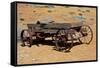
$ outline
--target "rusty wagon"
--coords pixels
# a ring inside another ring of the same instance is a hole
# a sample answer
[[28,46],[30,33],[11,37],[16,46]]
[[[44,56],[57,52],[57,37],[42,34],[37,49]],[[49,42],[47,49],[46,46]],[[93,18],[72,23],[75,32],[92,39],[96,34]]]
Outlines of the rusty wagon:
[[[92,30],[89,25],[83,25],[83,23],[77,23],[73,24],[67,23],[53,23],[54,21],[47,23],[42,23],[39,21],[38,20],[36,24],[27,24],[28,29],[26,29],[22,30],[21,34],[21,38],[23,45],[21,46],[26,46],[25,42],[27,42],[29,45],[30,48],[34,42],[31,41],[35,39],[35,40],[39,40],[39,38],[42,42],[42,40],[46,40],[46,38],[50,37],[54,44],[55,44],[55,49],[58,50],[59,50],[63,47],[60,47],[60,45],[67,46],[70,42],[70,47],[64,49],[65,51],[69,51],[73,46],[75,40],[79,41],[79,42],[84,44],[88,44],[92,41],[93,37],[93,33]],[[25,32],[26,30],[26,36],[24,36]]]

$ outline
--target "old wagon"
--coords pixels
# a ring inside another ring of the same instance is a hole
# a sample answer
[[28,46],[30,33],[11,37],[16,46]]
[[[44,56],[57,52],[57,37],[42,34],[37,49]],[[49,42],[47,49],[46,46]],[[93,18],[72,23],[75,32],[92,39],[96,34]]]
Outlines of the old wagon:
[[51,40],[51,42],[52,40],[55,45],[55,49],[57,50],[59,50],[63,47],[59,47],[61,46],[59,45],[68,46],[70,42],[70,47],[66,48],[64,48],[65,51],[69,51],[73,46],[74,41],[77,40],[81,43],[86,44],[88,44],[92,41],[93,37],[93,33],[91,28],[89,28],[91,27],[87,25],[83,25],[83,23],[77,23],[73,24],[67,23],[54,23],[54,21],[47,23],[42,23],[39,21],[38,20],[36,24],[27,24],[28,29],[26,29],[22,30],[21,34],[21,38],[23,43],[23,46],[25,46],[25,43],[23,42],[27,42],[29,45],[30,48],[34,42],[31,41],[35,39],[35,40],[39,40],[43,41],[41,40],[47,40],[45,39],[49,37],[53,38]]

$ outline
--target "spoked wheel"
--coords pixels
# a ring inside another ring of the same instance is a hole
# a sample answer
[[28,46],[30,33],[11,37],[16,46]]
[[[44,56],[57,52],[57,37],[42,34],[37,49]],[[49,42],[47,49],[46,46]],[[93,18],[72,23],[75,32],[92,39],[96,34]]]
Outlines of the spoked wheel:
[[27,31],[29,30],[22,30],[21,35],[22,45],[20,46],[27,46],[27,44],[30,48],[32,45],[32,39],[29,32]]
[[93,32],[91,28],[89,28],[91,27],[87,25],[83,25],[80,30],[80,32],[82,36],[80,39],[81,43],[88,44],[92,41],[93,37]]
[[[67,38],[67,46],[68,46],[67,48],[65,49],[65,52],[70,51],[73,46],[73,43],[74,43],[73,41],[74,41],[73,35],[74,35],[74,30],[73,29],[69,29],[66,34],[67,37],[66,38]],[[69,46],[68,45],[69,45]]]
[[[70,51],[71,47],[67,47],[68,44],[68,39],[67,39],[68,33],[67,34],[65,30],[60,30],[57,33],[55,37],[55,45],[57,46],[55,48],[56,48],[56,50],[60,51],[63,50],[67,52],[67,51]],[[71,45],[72,45],[72,42],[71,42]],[[69,34],[69,35],[71,35]],[[72,40],[71,40],[72,41]]]

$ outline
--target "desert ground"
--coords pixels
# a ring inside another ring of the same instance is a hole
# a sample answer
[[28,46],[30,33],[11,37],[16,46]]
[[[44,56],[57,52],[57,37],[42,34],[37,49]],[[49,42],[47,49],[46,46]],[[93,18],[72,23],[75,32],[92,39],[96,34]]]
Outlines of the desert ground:
[[19,65],[22,64],[31,64],[46,63],[63,62],[81,61],[94,60],[96,60],[96,8],[80,7],[73,7],[69,6],[65,7],[61,6],[57,6],[48,8],[41,6],[43,7],[37,6],[35,6],[31,4],[18,4],[17,10],[19,11],[17,12],[18,18],[18,24],[17,22],[18,28],[17,26],[18,30],[18,39],[20,39],[20,33],[22,29],[27,29],[27,24],[32,23],[30,24],[35,23],[38,21],[38,20],[42,22],[49,22],[53,20],[56,22],[54,23],[78,23],[81,21],[79,20],[78,20],[76,16],[82,16],[84,21],[83,25],[84,24],[88,25],[92,28],[93,34],[93,39],[90,44],[86,45],[88,44],[77,44],[71,48],[70,52],[68,52],[64,53],[66,52],[57,51],[52,48],[55,46],[51,45],[47,45],[39,44],[40,45],[39,47],[36,45],[32,45],[32,47],[27,47],[29,46],[22,47],[21,44],[22,44],[19,40],[17,43],[17,62]]

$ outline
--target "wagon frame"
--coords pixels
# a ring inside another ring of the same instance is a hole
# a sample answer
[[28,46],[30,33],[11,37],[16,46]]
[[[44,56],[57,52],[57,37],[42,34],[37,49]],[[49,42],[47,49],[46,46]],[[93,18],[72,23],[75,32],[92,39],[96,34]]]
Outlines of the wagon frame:
[[[25,40],[29,43],[29,47],[33,46],[32,45],[33,36],[34,37],[36,37],[36,40],[40,39],[45,40],[45,38],[50,37],[52,37],[52,40],[55,44],[55,49],[57,50],[61,50],[62,48],[59,46],[61,44],[65,46],[67,46],[68,43],[70,43],[70,47],[62,49],[64,50],[65,51],[69,51],[73,46],[74,41],[77,40],[81,43],[86,44],[88,44],[92,41],[93,37],[93,32],[90,26],[88,25],[83,25],[83,23],[74,23],[76,24],[64,23],[66,24],[62,23],[58,23],[57,24],[53,23],[50,22],[49,24],[41,23],[38,21],[37,24],[27,24],[28,29],[26,30],[21,30],[23,31],[27,31],[29,34],[29,38]],[[21,32],[21,37],[23,44],[22,46],[26,46],[24,43],[23,38],[24,40],[23,35],[24,33]],[[60,26],[56,27],[55,28],[54,24],[57,25],[59,24],[60,24],[60,25]],[[52,31],[47,32],[49,31],[47,30],[54,30],[53,34]],[[61,25],[62,24],[63,24],[65,25],[61,26]]]

